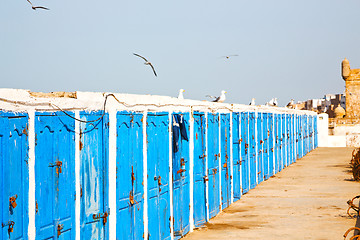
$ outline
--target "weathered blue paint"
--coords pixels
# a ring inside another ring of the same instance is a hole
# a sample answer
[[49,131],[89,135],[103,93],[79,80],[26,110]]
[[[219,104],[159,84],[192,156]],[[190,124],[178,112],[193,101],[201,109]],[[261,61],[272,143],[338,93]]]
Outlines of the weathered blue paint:
[[233,196],[235,202],[241,198],[241,178],[240,180],[241,174],[241,164],[240,147],[241,143],[240,138],[240,113],[234,112],[232,115],[232,141],[233,167]]
[[134,112],[124,112],[117,112],[117,146],[116,163],[117,169],[116,173],[117,217],[117,239],[125,239],[134,240],[143,238],[144,231],[143,214],[144,210],[143,203],[144,186],[143,185],[143,137],[142,120],[143,114]]
[[222,209],[223,209],[227,208],[230,204],[231,192],[231,180],[230,165],[231,167],[230,158],[230,114],[226,113],[220,115],[221,117],[221,186],[221,199]]
[[219,183],[219,163],[220,159],[219,146],[219,115],[210,113],[208,115],[208,132],[207,136],[208,140],[208,187],[209,215],[210,218],[214,217],[218,213],[220,208]]
[[249,113],[247,112],[241,112],[241,139],[240,137],[241,145],[241,170],[242,184],[241,188],[242,190],[242,194],[244,194],[248,192],[250,188],[250,184],[249,179],[250,174],[249,169],[250,169],[249,162],[249,154],[250,156],[249,149]]
[[289,114],[285,114],[286,124],[286,133],[285,137],[286,141],[286,151],[287,165],[288,165],[292,164],[291,155],[291,151],[290,146],[291,148],[290,141],[290,116]]
[[[0,112],[0,196],[0,227],[2,224],[7,225],[2,227],[1,226],[0,239],[28,239],[27,235],[28,227],[28,169],[27,165],[28,161],[28,131],[27,127],[28,119],[28,114],[18,113]],[[13,228],[13,232],[8,231],[10,226],[8,224],[14,222]],[[15,197],[16,206],[11,204],[10,198]]]
[[194,177],[194,192],[193,190],[194,215],[193,215],[195,227],[199,227],[205,223],[207,218],[206,203],[206,181],[208,178],[206,171],[206,140],[205,136],[206,126],[205,117],[204,113],[195,112],[193,113],[194,123],[194,159],[194,167],[193,171]]
[[268,116],[268,143],[269,163],[269,177],[273,176],[274,172],[274,151],[275,147],[274,140],[274,120],[273,113],[269,113]]
[[286,151],[286,123],[285,114],[281,114],[281,170],[288,166],[287,162]]
[[263,132],[262,127],[263,129],[263,121],[262,117],[263,113],[259,112],[257,114],[256,129],[258,130],[256,131],[257,137],[256,135],[257,154],[257,162],[256,160],[257,168],[257,178],[258,184],[262,182],[264,179],[264,175],[263,156],[263,150],[264,145]]
[[[173,223],[174,233],[175,239],[179,239],[189,232],[189,218],[190,214],[189,210],[190,200],[189,170],[189,141],[187,141],[180,136],[179,135],[178,144],[178,150],[179,151],[175,152],[173,147],[172,155],[173,179],[173,208],[174,218]],[[186,127],[187,134],[189,134],[190,129],[189,120],[189,113],[175,113],[183,116],[183,120]],[[171,119],[174,121],[174,118]]]
[[275,174],[281,171],[281,147],[280,149],[281,143],[281,115],[279,114],[275,114],[275,152]]
[[314,145],[316,149],[318,146],[318,118],[316,115],[314,118]]
[[[38,111],[35,115],[35,132],[36,136],[35,143],[35,194],[36,204],[35,215],[36,239],[74,239],[75,235],[75,173],[74,169],[75,151],[75,121],[61,112],[46,113]],[[73,113],[67,113],[73,116]]]
[[[80,112],[80,119],[87,121],[93,121],[95,122],[80,123],[80,182],[81,186],[80,199],[81,208],[80,206],[80,239],[108,239],[108,218],[97,218],[97,215],[101,217],[107,214],[111,214],[108,204],[108,150],[109,122],[107,113],[100,120],[94,121],[102,116],[103,112],[99,111],[97,112]],[[117,210],[113,209],[114,215]]]
[[255,188],[256,184],[257,175],[256,168],[256,160],[257,162],[256,155],[256,139],[255,133],[256,123],[255,116],[255,112],[250,112],[249,115],[249,139],[250,143],[249,147],[250,151],[250,162],[249,160],[250,166],[250,187],[251,189]]
[[309,145],[310,143],[309,150],[312,151],[313,149],[313,142],[314,142],[313,138],[314,134],[313,131],[314,127],[313,129],[314,120],[313,116],[309,116]]
[[302,130],[301,119],[302,117],[298,115],[297,116],[297,159],[300,159],[302,156]]
[[149,239],[170,239],[170,226],[171,222],[170,217],[170,206],[169,183],[169,128],[168,130],[169,122],[169,114],[165,112],[161,112],[157,113],[149,113],[147,117],[147,151],[148,195],[148,223]]
[[263,152],[262,150],[263,158],[263,177],[265,180],[269,178],[270,177],[269,172],[269,142],[270,132],[269,127],[270,129],[269,122],[269,114],[267,113],[263,113],[263,119],[262,117],[263,124],[262,128],[263,142]]

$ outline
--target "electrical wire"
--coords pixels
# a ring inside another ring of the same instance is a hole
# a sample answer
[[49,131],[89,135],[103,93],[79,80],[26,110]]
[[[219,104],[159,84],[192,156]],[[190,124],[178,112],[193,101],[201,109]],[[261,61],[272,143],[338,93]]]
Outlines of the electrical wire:
[[[3,101],[8,103],[21,105],[32,106],[47,106],[58,109],[59,110],[69,117],[77,121],[84,123],[90,123],[99,121],[104,117],[105,113],[107,100],[110,96],[114,98],[118,103],[126,107],[130,107],[145,106],[165,107],[170,106],[180,107],[178,106],[185,107],[189,107],[193,110],[193,107],[204,107],[208,109],[213,112],[216,112],[217,110],[224,109],[228,110],[231,112],[235,112],[234,107],[230,108],[225,106],[217,107],[212,107],[204,105],[190,105],[168,104],[157,104],[151,103],[141,104],[129,104],[125,102],[121,101],[113,94],[106,94],[103,106],[103,111],[102,115],[98,118],[97,119],[88,121],[76,118],[67,113],[66,111],[55,104],[54,104],[50,102],[43,103],[45,102],[39,103],[31,103],[22,101],[18,101],[10,100],[4,98],[0,98],[0,101]],[[247,110],[239,110],[239,112],[244,112]]]

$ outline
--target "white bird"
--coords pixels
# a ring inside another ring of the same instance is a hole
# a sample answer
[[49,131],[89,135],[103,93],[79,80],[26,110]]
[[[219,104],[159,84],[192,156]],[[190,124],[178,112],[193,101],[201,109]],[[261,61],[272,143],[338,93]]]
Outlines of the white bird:
[[267,104],[267,106],[277,106],[278,105],[277,98],[272,98]]
[[288,108],[289,108],[293,109],[294,107],[294,99],[290,99],[292,100],[285,106]]
[[255,104],[255,98],[252,98],[251,102],[248,104],[254,106]]
[[150,65],[155,75],[156,77],[157,75],[153,66],[151,63],[152,62],[150,62],[144,57],[138,54],[134,53],[132,53],[136,56],[141,58],[146,62],[143,64],[148,65]]
[[219,102],[221,103],[225,101],[226,97],[225,98],[225,93],[228,93],[224,90],[222,90],[221,93],[222,94],[218,97],[207,95],[205,96],[212,98],[214,98],[213,102]]
[[186,91],[183,89],[181,89],[179,90],[178,99],[184,99],[183,93]]

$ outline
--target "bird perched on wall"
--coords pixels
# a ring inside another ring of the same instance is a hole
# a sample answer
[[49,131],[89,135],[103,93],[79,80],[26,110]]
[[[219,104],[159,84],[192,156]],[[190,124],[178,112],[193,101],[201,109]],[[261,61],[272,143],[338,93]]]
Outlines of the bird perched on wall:
[[178,99],[184,99],[183,93],[186,91],[183,89],[181,89],[179,90]]
[[266,102],[266,106],[277,106],[278,105],[277,98],[272,98],[267,104]]
[[255,106],[255,98],[252,98],[251,103],[250,101],[249,105],[254,106]]
[[290,99],[292,100],[286,105],[287,108],[294,109],[294,99]]
[[151,62],[150,62],[144,57],[138,54],[134,53],[132,53],[136,56],[141,58],[146,62],[143,64],[151,66],[152,69],[155,76],[157,76],[157,75],[153,66]]
[[219,97],[208,95],[205,96],[208,97],[215,99],[211,102],[219,102],[221,103],[225,101],[226,97],[225,98],[225,93],[227,93],[224,89],[223,91],[222,89],[221,94]]
[[220,58],[224,58],[229,59],[231,57],[237,56],[239,55],[236,54],[232,55],[223,56]]
[[31,0],[27,0],[27,3],[28,1],[31,6],[33,10],[39,9],[50,10],[50,9],[45,7],[39,6],[33,6],[33,4],[29,1]]

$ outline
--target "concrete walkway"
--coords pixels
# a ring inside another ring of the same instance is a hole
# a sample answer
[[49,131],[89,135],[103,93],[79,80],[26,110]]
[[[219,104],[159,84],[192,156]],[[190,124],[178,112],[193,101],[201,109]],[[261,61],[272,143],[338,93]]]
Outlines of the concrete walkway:
[[282,171],[275,176],[262,183],[246,194],[238,201],[234,203],[204,226],[187,235],[184,239],[213,239],[220,240],[225,239],[229,240],[240,239],[264,239],[268,240],[291,239],[303,239],[332,240],[343,239],[344,232],[349,228],[355,226],[356,220],[349,217],[346,213],[348,200],[355,196],[360,194],[360,183],[352,181],[352,177],[349,166],[349,162],[351,158],[352,148],[318,148]]

